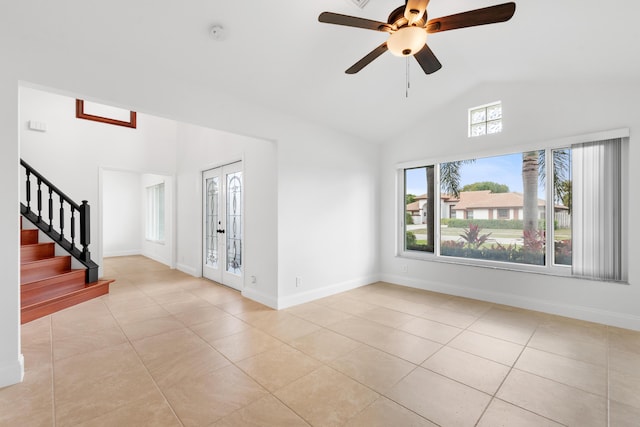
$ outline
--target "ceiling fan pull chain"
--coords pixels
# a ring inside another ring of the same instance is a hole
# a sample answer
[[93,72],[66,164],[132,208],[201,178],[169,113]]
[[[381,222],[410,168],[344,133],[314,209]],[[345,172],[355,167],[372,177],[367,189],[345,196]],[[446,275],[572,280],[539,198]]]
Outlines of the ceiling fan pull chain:
[[406,92],[405,97],[408,98],[410,86],[410,66],[409,57],[407,57],[406,60]]

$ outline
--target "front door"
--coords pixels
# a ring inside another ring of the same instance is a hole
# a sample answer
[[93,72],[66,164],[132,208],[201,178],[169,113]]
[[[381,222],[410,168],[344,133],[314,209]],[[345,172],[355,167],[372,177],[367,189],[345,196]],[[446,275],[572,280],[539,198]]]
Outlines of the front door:
[[203,276],[209,279],[242,291],[243,281],[243,187],[242,162],[232,164],[203,172]]

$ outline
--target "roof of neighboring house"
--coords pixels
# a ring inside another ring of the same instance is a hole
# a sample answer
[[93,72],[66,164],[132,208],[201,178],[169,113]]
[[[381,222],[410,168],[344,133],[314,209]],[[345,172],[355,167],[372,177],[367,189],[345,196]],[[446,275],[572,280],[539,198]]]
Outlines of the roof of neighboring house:
[[[425,203],[422,202],[427,200],[427,195],[425,194],[423,195],[415,196],[415,201],[406,205],[406,210],[409,211],[419,211],[424,204]],[[451,196],[450,196],[446,194],[441,194],[441,199],[444,201],[450,201]]]
[[[524,197],[522,193],[513,192],[507,193],[493,193],[489,190],[461,192],[459,201],[455,206],[456,211],[457,210],[491,208],[521,208],[524,204]],[[547,203],[542,199],[538,199],[538,206],[543,206]],[[560,205],[555,205],[556,209],[568,209],[567,207]]]
[[420,201],[418,200],[415,201],[406,205],[406,210],[409,211],[419,211],[420,209]]

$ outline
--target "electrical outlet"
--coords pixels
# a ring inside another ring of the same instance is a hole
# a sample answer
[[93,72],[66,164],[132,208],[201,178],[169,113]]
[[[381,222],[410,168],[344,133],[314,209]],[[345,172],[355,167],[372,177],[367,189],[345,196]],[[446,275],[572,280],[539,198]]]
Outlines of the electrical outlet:
[[406,273],[408,272],[408,268],[407,264],[402,264],[401,267],[401,272]]
[[300,287],[302,283],[302,278],[300,277],[296,277],[296,287]]
[[256,284],[257,283],[257,279],[256,276],[251,276],[250,279],[252,284]]

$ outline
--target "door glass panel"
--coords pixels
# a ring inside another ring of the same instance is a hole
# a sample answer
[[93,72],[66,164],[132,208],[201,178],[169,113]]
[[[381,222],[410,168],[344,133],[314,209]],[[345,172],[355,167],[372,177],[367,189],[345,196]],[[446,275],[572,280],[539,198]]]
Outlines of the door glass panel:
[[226,174],[227,186],[226,215],[226,238],[227,254],[226,271],[233,274],[240,275],[242,266],[242,172]]
[[217,176],[206,180],[206,260],[206,264],[214,268],[218,268],[218,261],[219,257],[218,250],[218,240],[217,235],[218,225],[220,220],[219,215],[219,180]]

